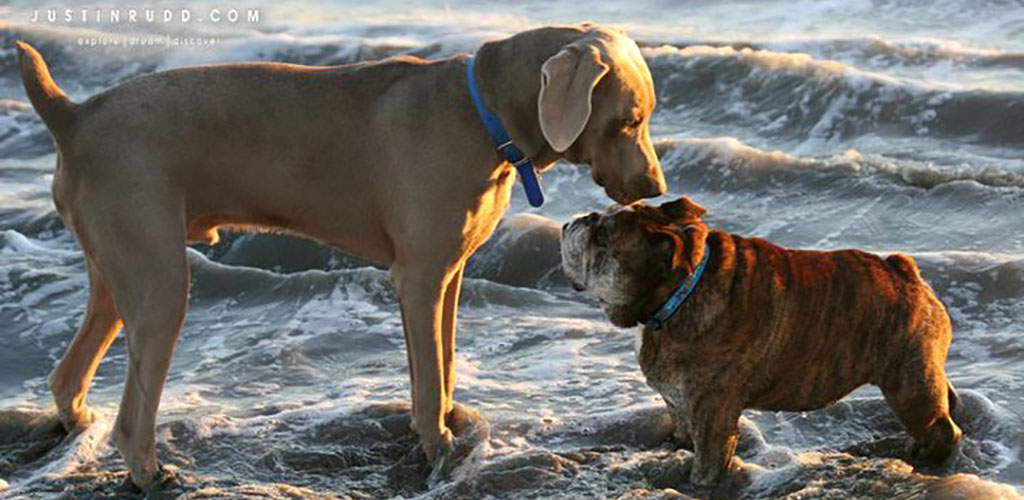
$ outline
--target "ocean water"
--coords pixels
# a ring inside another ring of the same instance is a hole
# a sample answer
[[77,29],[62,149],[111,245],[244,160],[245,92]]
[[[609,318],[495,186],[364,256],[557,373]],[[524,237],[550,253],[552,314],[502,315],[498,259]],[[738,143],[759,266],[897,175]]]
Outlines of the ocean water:
[[[515,2],[310,2],[188,3],[197,16],[216,8],[259,9],[260,23],[191,23],[31,22],[33,8],[96,7],[87,1],[44,5],[18,0],[0,7],[0,420],[0,498],[110,498],[126,473],[107,437],[119,402],[127,358],[120,338],[101,366],[89,399],[99,420],[83,433],[65,439],[46,426],[51,403],[45,380],[83,317],[88,287],[80,251],[54,211],[48,190],[55,159],[50,139],[22,93],[12,41],[26,39],[44,54],[58,83],[77,100],[141,74],[192,64],[260,60],[329,65],[408,54],[435,59],[475,49],[481,42],[545,24],[589,20],[621,27],[640,43],[655,80],[659,101],[652,127],[672,196],[686,194],[707,207],[711,225],[793,247],[906,252],[914,256],[953,318],[955,331],[947,368],[963,402],[954,415],[967,435],[952,463],[928,469],[904,460],[904,434],[877,390],[865,387],[831,408],[805,413],[745,412],[740,450],[747,478],[727,486],[729,496],[756,499],[861,498],[1015,498],[1024,488],[1024,4],[1017,0],[827,0]],[[558,268],[558,227],[576,213],[605,208],[610,202],[582,166],[563,164],[543,176],[549,203],[533,210],[518,189],[502,227],[471,261],[460,310],[457,399],[483,416],[461,439],[468,456],[448,482],[430,490],[408,426],[406,359],[396,301],[385,272],[311,242],[285,236],[240,235],[188,252],[194,276],[190,308],[162,401],[158,443],[161,460],[178,471],[180,498],[675,498],[702,497],[685,481],[686,454],[663,443],[669,432],[661,398],[645,385],[634,356],[635,333],[610,326],[591,297],[571,291]],[[215,37],[215,45],[132,47],[103,45],[121,36]],[[146,4],[103,3],[142,10]]]

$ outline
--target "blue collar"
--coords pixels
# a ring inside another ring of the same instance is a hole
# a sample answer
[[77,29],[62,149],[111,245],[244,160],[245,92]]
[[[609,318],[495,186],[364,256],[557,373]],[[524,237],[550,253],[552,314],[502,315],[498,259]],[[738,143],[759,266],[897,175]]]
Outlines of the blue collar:
[[530,206],[539,207],[544,203],[544,196],[532,162],[513,142],[509,136],[499,117],[486,108],[477,86],[474,72],[475,64],[475,58],[471,55],[467,60],[467,83],[470,95],[480,118],[485,128],[502,157],[516,167],[525,190]]
[[708,262],[711,251],[710,247],[705,243],[704,255],[701,261],[692,274],[686,277],[680,285],[658,309],[644,324],[648,327],[654,329],[660,328],[682,305],[697,285]]

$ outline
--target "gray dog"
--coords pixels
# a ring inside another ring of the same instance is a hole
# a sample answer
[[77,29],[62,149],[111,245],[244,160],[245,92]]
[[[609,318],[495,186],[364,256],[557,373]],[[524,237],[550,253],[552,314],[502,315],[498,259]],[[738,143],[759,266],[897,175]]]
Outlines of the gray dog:
[[[434,471],[450,457],[453,437],[445,421],[453,409],[455,314],[465,261],[490,236],[508,206],[516,175],[511,164],[496,150],[467,90],[467,55],[434,61],[405,57],[349,66],[321,67],[258,63],[186,68],[142,76],[75,104],[55,85],[41,56],[27,44],[18,43],[21,72],[27,95],[55,139],[59,157],[52,190],[57,210],[84,250],[91,284],[87,316],[50,379],[60,418],[69,431],[91,422],[86,396],[96,368],[122,325],[126,327],[130,364],[113,437],[138,487],[149,487],[159,473],[153,438],[160,396],[187,305],[189,278],[185,242],[217,243],[219,229],[272,228],[310,237],[389,269],[400,301],[410,370],[414,426]],[[626,203],[663,193],[666,185],[647,130],[656,99],[650,74],[636,44],[619,31],[588,25],[541,28],[482,45],[476,56],[474,74],[484,104],[501,120],[515,144],[540,171],[561,159],[592,165],[592,176],[614,200]]]

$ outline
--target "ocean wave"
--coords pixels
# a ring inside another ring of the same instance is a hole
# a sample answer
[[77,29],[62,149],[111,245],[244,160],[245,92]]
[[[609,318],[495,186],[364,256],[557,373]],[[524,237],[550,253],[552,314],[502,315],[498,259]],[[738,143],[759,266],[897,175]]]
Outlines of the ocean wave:
[[[12,99],[0,99],[0,144],[0,150],[3,158],[33,158],[52,152],[54,149],[51,137],[34,110],[26,100]],[[16,88],[20,90],[21,86],[19,79]]]
[[873,67],[912,66],[928,66],[950,63],[965,67],[1003,67],[1017,69],[1024,69],[1024,53],[990,48],[973,47],[954,40],[930,39],[891,40],[880,37],[867,37],[810,41],[791,41],[771,43],[765,45],[772,50],[813,52],[816,56],[826,58],[839,58],[863,62]]
[[753,147],[731,137],[696,138],[696,137],[660,140],[656,145],[668,175],[678,174],[682,169],[698,169],[711,172],[723,168],[731,172],[740,172],[747,177],[736,181],[755,182],[763,175],[786,174],[797,176],[810,173],[862,176],[867,175],[879,175],[891,181],[918,188],[931,189],[945,184],[966,181],[992,188],[1024,188],[1024,176],[1018,173],[1002,169],[993,163],[978,166],[968,165],[938,165],[933,162],[901,158],[893,158],[875,154],[862,154],[856,150],[850,149],[841,154],[823,157],[807,157],[794,155],[780,150],[767,151]]
[[655,39],[637,41],[644,48],[654,48],[665,46],[673,46],[681,49],[693,46],[703,46],[741,50],[807,53],[818,59],[832,59],[854,62],[873,68],[886,69],[895,67],[918,66],[926,67],[952,63],[961,68],[996,67],[1024,69],[1024,53],[992,48],[971,46],[958,41],[935,38],[888,39],[880,36],[842,38],[811,38],[783,37],[783,39],[747,40],[684,39],[659,41]]
[[862,70],[836,61],[816,59],[807,54],[700,45],[682,48],[665,46],[644,50],[655,79],[661,106],[673,110],[681,120],[694,119],[709,123],[752,128],[762,135],[777,138],[826,141],[842,140],[868,133],[884,135],[956,137],[965,141],[1019,147],[1024,144],[1024,93],[950,89],[881,73]]
[[[466,277],[486,280],[496,283],[517,287],[550,288],[566,287],[567,283],[560,270],[558,247],[559,226],[552,220],[538,215],[516,214],[505,218],[492,237],[467,262]],[[234,266],[254,267],[281,273],[292,273],[311,269],[330,270],[354,269],[371,265],[366,262],[309,239],[286,235],[225,233],[221,242],[213,247],[202,247],[203,254],[217,262]]]
[[[660,102],[659,115],[670,110],[704,122],[752,129],[767,137],[808,140],[841,140],[871,132],[886,135],[954,137],[969,142],[1020,147],[1024,144],[1024,93],[957,88],[891,75],[881,71],[869,71],[821,57],[839,57],[850,51],[897,55],[909,60],[947,57],[1013,64],[1024,56],[985,49],[974,49],[943,41],[891,42],[879,38],[827,42],[812,55],[781,50],[806,48],[812,42],[776,42],[764,45],[740,43],[650,47],[643,49],[656,79]],[[225,38],[219,45],[200,51],[161,49],[124,50],[119,48],[78,49],[74,44],[75,30],[4,24],[0,24],[0,79],[10,94],[0,98],[22,100],[13,41],[20,38],[35,44],[44,54],[62,86],[73,98],[82,100],[93,93],[145,73],[189,65],[244,61],[276,61],[315,65],[335,65],[406,55],[434,58],[474,48],[484,34],[474,32],[457,35],[438,26],[429,31],[441,41],[427,42],[425,37],[403,37],[400,27],[391,26],[307,30],[303,32],[259,32]],[[5,136],[0,136],[0,147],[5,155],[28,156],[50,149],[46,134],[24,106],[5,106],[0,118],[14,125],[6,135],[17,134],[13,145],[4,145]]]
[[[188,255],[193,277],[192,295],[201,300],[231,298],[234,303],[253,306],[286,298],[300,303],[315,297],[324,297],[340,292],[340,300],[366,302],[379,306],[398,306],[390,275],[387,270],[371,267],[358,267],[342,269],[307,269],[284,274],[261,268],[225,264],[211,259],[199,251],[189,248]],[[556,262],[560,273],[559,234],[544,233],[529,235],[540,248],[525,248],[526,255],[516,255],[515,247],[503,257],[511,263],[523,262],[523,266],[503,271],[538,276],[538,281],[525,284],[505,284],[500,281],[501,276],[493,276],[489,279],[466,274],[462,291],[464,304],[494,307],[540,307],[557,303],[558,298],[543,291],[534,289],[548,283],[554,271],[547,269],[541,273],[532,273],[529,268],[531,257],[539,258],[543,262]],[[493,252],[501,254],[502,250],[495,248]]]
[[467,265],[466,275],[512,286],[522,286],[538,288],[564,288],[569,285],[561,269],[559,240],[561,232],[560,225],[550,218],[532,214],[518,214],[505,217],[493,236],[471,257]]

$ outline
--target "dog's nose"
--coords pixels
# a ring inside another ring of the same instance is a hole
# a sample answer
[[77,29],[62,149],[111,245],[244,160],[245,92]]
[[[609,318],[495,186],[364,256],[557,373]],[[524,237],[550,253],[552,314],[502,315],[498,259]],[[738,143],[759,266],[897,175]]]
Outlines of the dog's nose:
[[585,216],[580,219],[584,224],[592,224],[596,222],[598,220],[599,216],[597,213],[593,212]]
[[641,198],[652,198],[660,196],[665,193],[667,187],[664,180],[660,177],[655,179],[645,178],[639,181],[638,194]]

